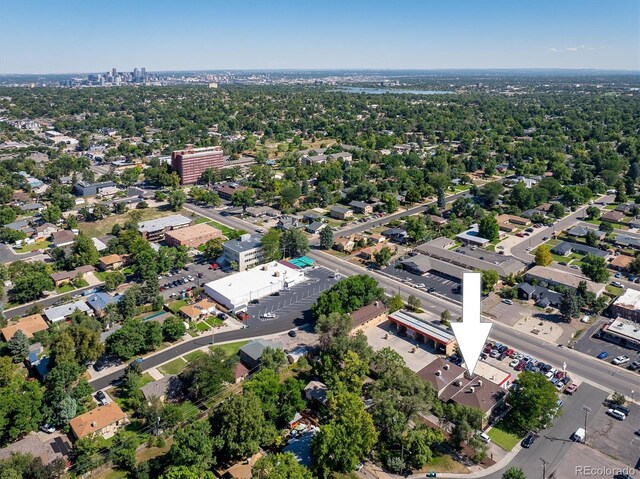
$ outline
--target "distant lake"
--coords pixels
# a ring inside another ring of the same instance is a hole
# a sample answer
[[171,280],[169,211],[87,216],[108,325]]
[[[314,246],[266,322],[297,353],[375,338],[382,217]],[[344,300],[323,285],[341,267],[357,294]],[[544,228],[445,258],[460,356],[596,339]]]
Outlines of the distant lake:
[[411,90],[395,89],[381,88],[359,87],[342,87],[333,91],[341,91],[349,93],[356,93],[379,94],[404,94],[427,95],[448,94],[452,94],[455,92],[449,91],[421,90]]

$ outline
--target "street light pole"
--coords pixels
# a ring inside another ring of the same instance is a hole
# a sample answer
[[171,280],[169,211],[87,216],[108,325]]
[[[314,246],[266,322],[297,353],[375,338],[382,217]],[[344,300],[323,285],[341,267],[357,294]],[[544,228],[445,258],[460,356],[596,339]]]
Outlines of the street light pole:
[[587,422],[588,414],[591,413],[591,409],[588,407],[584,405],[582,407],[583,411],[584,409],[585,415],[584,421],[585,441],[584,441],[586,444],[587,428]]
[[543,479],[546,479],[546,467],[548,463],[542,458],[539,459],[542,461],[543,467]]

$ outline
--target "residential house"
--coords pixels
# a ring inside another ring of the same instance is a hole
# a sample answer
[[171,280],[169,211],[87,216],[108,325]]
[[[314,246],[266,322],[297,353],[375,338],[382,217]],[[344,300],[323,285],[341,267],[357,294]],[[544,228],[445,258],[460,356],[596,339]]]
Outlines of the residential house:
[[47,320],[52,323],[63,321],[69,317],[77,310],[88,314],[92,314],[92,311],[84,300],[79,300],[74,302],[65,304],[58,306],[52,306],[44,309],[44,314]]
[[33,231],[29,231],[31,228],[28,219],[20,219],[13,222],[7,224],[3,227],[16,231],[21,231],[28,235]]
[[324,405],[327,401],[327,394],[328,390],[327,386],[323,383],[319,381],[311,381],[304,387],[304,393],[306,400],[312,402],[314,401]]
[[228,469],[219,469],[215,471],[218,478],[225,479],[251,479],[254,477],[253,472],[253,468],[256,462],[264,455],[259,451],[251,457],[237,462],[229,467]]
[[408,234],[405,230],[398,228],[390,228],[383,231],[382,234],[383,235],[391,240],[402,244],[408,242]]
[[140,388],[141,391],[147,402],[151,402],[154,397],[159,399],[162,402],[175,402],[183,396],[182,391],[183,384],[177,375],[170,374],[165,376],[158,380],[148,383]]
[[634,260],[634,257],[624,254],[619,254],[613,258],[613,260],[609,263],[609,267],[617,271],[623,272],[627,272],[631,264]]
[[231,184],[221,185],[215,188],[218,195],[221,199],[230,201],[234,193],[238,191],[246,191],[247,187],[242,186],[236,183],[229,183]]
[[279,349],[283,349],[283,343],[278,340],[273,340],[257,339],[246,344],[240,348],[239,352],[240,360],[251,370],[259,366],[262,355],[267,348]]
[[127,258],[128,260],[128,255],[111,254],[106,256],[100,257],[98,266],[100,270],[105,271],[110,271],[119,269],[123,267]]
[[75,268],[73,271],[65,271],[53,273],[51,275],[52,280],[53,280],[56,287],[58,287],[62,285],[70,282],[74,280],[79,276],[95,271],[94,267],[89,265],[86,265]]
[[99,292],[91,294],[87,297],[86,301],[89,306],[94,312],[97,317],[101,317],[104,313],[105,310],[108,305],[116,303],[122,299],[122,295],[111,296],[110,294],[103,292]]
[[305,231],[311,234],[317,234],[321,232],[324,228],[329,226],[329,225],[320,221],[317,221],[310,224],[305,227]]
[[[67,463],[68,457],[72,451],[72,447],[66,435],[64,434],[54,434],[50,435],[32,431],[27,435],[21,439],[8,445],[0,450],[0,463],[9,460],[13,455],[20,454],[27,454],[42,461],[42,465],[48,465],[56,460],[60,459]],[[19,474],[14,477],[29,477]]]
[[386,243],[387,239],[384,235],[380,234],[372,234],[368,237],[368,241],[372,244],[379,244]]
[[333,218],[343,220],[353,217],[353,210],[347,207],[340,205],[334,205],[330,208],[329,215]]
[[27,204],[23,204],[18,207],[22,212],[26,213],[30,213],[32,214],[37,212],[38,213],[42,212],[45,208],[44,204],[38,203],[25,203]]
[[151,242],[154,241],[163,241],[167,232],[190,226],[193,221],[189,218],[179,214],[159,218],[138,223],[138,230],[142,237]]
[[71,431],[76,439],[80,439],[87,437],[100,436],[107,439],[115,435],[117,431],[126,421],[126,415],[116,402],[111,402],[104,406],[99,406],[87,412],[72,419],[69,423]]
[[456,234],[456,238],[466,245],[478,246],[480,247],[484,246],[490,242],[490,240],[482,237],[479,234],[479,224],[473,224],[469,229],[457,235]]
[[298,217],[293,216],[283,215],[279,219],[275,226],[275,228],[284,232],[293,229],[298,229],[300,226]]
[[52,242],[54,247],[63,247],[69,245],[73,243],[75,239],[75,235],[72,231],[68,230],[59,230],[51,234]]
[[311,211],[303,214],[302,222],[310,224],[315,222],[320,221],[321,221],[323,217],[321,214]]
[[372,261],[377,253],[384,248],[389,248],[394,254],[396,250],[395,245],[389,244],[380,243],[375,245],[364,248],[360,250],[359,255],[366,260]]
[[600,220],[608,222],[617,223],[621,222],[625,215],[622,212],[618,211],[608,211],[608,212],[601,216]]
[[606,236],[606,233],[595,228],[591,228],[579,225],[577,225],[566,231],[567,235],[574,237],[582,238],[587,236],[586,235],[590,232],[596,235],[597,238],[601,240]]
[[497,223],[507,223],[516,225],[521,226],[527,226],[531,224],[530,220],[526,218],[514,215],[506,214],[501,214],[496,217]]
[[615,235],[614,244],[619,247],[626,248],[640,249],[640,239],[622,234]]
[[216,304],[208,299],[205,298],[192,305],[187,305],[182,307],[179,311],[181,315],[190,321],[194,321],[208,316],[216,311]]
[[562,295],[545,287],[538,285],[532,285],[528,283],[521,283],[516,286],[518,297],[523,300],[534,300],[538,306],[545,308],[548,307],[553,307],[557,308],[559,307]]
[[333,248],[339,251],[347,253],[351,253],[351,252],[355,246],[355,243],[351,237],[338,237],[334,242]]
[[360,201],[358,201],[354,200],[349,203],[349,205],[356,213],[363,214],[368,214],[366,215],[373,213],[373,207],[371,204]]
[[32,338],[35,333],[48,329],[48,325],[40,314],[34,314],[18,319],[16,323],[12,321],[0,330],[0,333],[6,342],[10,341],[16,332],[20,330],[24,333],[27,338]]
[[233,370],[234,384],[238,384],[246,379],[249,374],[249,369],[240,362],[234,364]]
[[579,243],[575,243],[564,241],[552,247],[551,252],[557,255],[562,256],[568,256],[573,253],[576,253],[585,255],[589,254],[607,259],[611,253],[609,251],[596,248]]
[[447,224],[447,220],[444,218],[440,216],[436,215],[431,215],[431,213],[428,217],[430,221],[434,226],[439,227],[445,226]]
[[54,233],[60,229],[54,225],[50,223],[44,223],[44,224],[34,227],[34,235],[32,236],[36,241],[42,239],[46,239],[50,237]]
[[544,266],[535,266],[525,273],[526,280],[536,279],[543,285],[560,285],[577,290],[580,283],[584,281],[587,286],[587,290],[593,292],[598,298],[605,290],[605,285],[593,282],[580,274],[574,274],[566,271]]

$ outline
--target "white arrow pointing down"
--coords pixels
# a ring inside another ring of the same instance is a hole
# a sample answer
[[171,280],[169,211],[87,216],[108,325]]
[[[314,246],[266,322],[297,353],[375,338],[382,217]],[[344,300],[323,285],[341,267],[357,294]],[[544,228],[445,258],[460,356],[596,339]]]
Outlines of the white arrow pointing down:
[[493,324],[480,322],[481,316],[481,273],[463,273],[463,318],[462,323],[452,323],[451,326],[454,333],[465,363],[466,368],[470,375],[473,375],[476,366]]

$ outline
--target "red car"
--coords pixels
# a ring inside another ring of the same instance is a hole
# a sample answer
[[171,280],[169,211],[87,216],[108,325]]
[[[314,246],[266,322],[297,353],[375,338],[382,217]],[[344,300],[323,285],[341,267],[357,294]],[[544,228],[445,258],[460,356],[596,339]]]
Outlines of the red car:
[[565,394],[571,395],[578,389],[578,385],[574,383],[572,383],[564,390]]
[[242,321],[246,321],[250,318],[250,314],[249,316],[247,312],[241,311],[242,312],[239,312],[235,315]]
[[212,270],[216,270],[219,269],[219,265],[216,263],[212,263],[209,267],[208,269]]
[[506,357],[512,357],[512,354],[513,356],[515,352],[514,350],[510,348],[504,353]]
[[518,371],[522,371],[526,365],[528,363],[524,360],[519,363],[519,364],[514,367],[514,370]]
[[492,351],[493,347],[494,346],[490,343],[487,343],[484,348],[483,352],[487,354],[488,354]]

